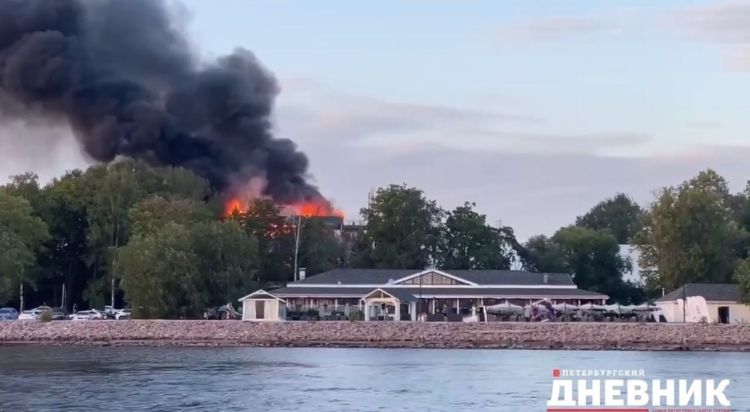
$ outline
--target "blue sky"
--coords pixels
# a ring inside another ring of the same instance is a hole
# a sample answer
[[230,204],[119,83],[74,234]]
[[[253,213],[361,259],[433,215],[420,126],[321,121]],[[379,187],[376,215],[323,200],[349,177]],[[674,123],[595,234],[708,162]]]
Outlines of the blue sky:
[[[429,0],[358,2],[349,1],[233,0],[184,0],[176,12],[184,15],[189,36],[203,59],[210,60],[240,46],[252,50],[282,85],[275,116],[278,134],[295,140],[310,156],[311,172],[322,191],[352,216],[366,203],[368,189],[403,181],[421,188],[447,208],[472,200],[492,221],[512,225],[522,239],[539,232],[550,234],[602,199],[623,191],[645,206],[659,187],[675,184],[710,166],[729,178],[734,190],[741,190],[750,176],[747,141],[750,80],[750,3],[698,1],[485,1]],[[15,165],[0,167],[6,175],[28,165],[17,159]],[[55,160],[55,173],[68,168],[65,160]]]

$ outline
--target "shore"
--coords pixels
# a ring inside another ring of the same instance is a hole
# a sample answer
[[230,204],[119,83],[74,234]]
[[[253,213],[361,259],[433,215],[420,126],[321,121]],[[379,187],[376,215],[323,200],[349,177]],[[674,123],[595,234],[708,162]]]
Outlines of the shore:
[[0,322],[0,345],[39,344],[62,345],[139,345],[162,346],[230,346],[417,348],[545,349],[598,350],[699,351],[750,351],[750,325],[595,323],[485,323],[337,322],[298,322],[260,323],[233,321],[130,320],[126,321],[114,321]]

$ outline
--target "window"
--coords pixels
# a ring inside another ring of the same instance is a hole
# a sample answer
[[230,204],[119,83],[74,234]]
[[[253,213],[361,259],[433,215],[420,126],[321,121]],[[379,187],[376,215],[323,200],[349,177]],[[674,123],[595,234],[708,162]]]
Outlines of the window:
[[430,272],[423,275],[409,279],[400,283],[400,284],[405,285],[449,285],[465,285],[465,283],[457,281],[454,279],[440,274],[435,272]]

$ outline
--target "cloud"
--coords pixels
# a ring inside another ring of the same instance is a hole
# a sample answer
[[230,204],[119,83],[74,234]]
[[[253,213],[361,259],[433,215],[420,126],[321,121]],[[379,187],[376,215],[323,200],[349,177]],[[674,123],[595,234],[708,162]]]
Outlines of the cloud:
[[568,153],[507,153],[479,150],[459,150],[433,145],[415,145],[397,152],[383,147],[362,150],[355,147],[319,146],[309,148],[312,169],[322,190],[347,212],[348,219],[357,219],[357,211],[366,204],[368,191],[394,183],[405,183],[425,190],[427,196],[446,208],[453,208],[467,201],[475,201],[481,212],[487,214],[490,222],[511,225],[522,240],[539,233],[551,234],[560,227],[571,223],[598,202],[619,192],[626,192],[643,206],[653,201],[655,190],[665,186],[676,185],[710,166],[729,179],[734,191],[740,191],[750,176],[750,165],[746,160],[750,153],[750,147],[713,147],[678,155],[628,158]]
[[523,41],[534,41],[543,42],[563,40],[573,37],[588,34],[605,32],[613,29],[612,23],[603,17],[593,16],[561,16],[536,19],[513,23],[501,28],[497,33],[497,37],[502,40]]
[[730,69],[741,70],[750,70],[750,3],[744,2],[729,2],[715,5],[682,9],[677,14],[677,21],[684,30],[691,36],[697,39],[726,45],[732,48],[727,58],[727,65]]
[[685,147],[683,152],[659,156],[624,157],[617,151],[647,144],[652,137],[645,133],[629,131],[603,131],[584,133],[561,132],[542,114],[510,113],[398,102],[343,93],[313,82],[283,82],[286,90],[279,103],[278,128],[282,135],[294,138],[310,158],[311,172],[322,191],[347,213],[349,219],[358,219],[357,211],[366,204],[368,192],[388,184],[405,182],[425,190],[426,194],[448,209],[473,200],[494,224],[499,221],[512,226],[522,239],[538,233],[552,234],[557,228],[568,224],[598,202],[619,192],[628,193],[643,205],[652,201],[654,191],[665,186],[677,184],[710,166],[723,174],[740,190],[750,175],[750,165],[746,160],[750,147]]
[[9,176],[30,171],[38,174],[41,181],[45,182],[63,174],[67,171],[77,168],[85,168],[92,163],[82,152],[70,129],[49,123],[31,119],[23,120],[11,120],[0,117],[0,172],[0,184],[4,183]]
[[286,93],[282,94],[277,117],[284,126],[283,134],[294,139],[356,146],[363,149],[382,147],[397,151],[415,145],[436,144],[459,149],[477,149],[510,152],[544,152],[603,153],[642,145],[651,141],[651,136],[640,132],[624,130],[565,133],[550,130],[551,126],[543,114],[511,113],[488,110],[393,101],[367,96],[348,94],[314,82],[298,79],[284,84]]

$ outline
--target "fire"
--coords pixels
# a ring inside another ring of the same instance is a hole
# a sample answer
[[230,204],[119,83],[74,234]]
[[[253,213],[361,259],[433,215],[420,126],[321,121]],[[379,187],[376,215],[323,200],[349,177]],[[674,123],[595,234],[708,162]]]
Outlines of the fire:
[[[320,217],[335,216],[343,219],[344,215],[343,211],[334,208],[324,200],[319,201],[310,201],[287,205],[281,207],[281,215],[289,216]],[[231,198],[225,203],[224,212],[225,216],[229,217],[236,213],[246,213],[249,209],[249,202],[236,198]]]
[[226,202],[225,207],[225,216],[230,216],[236,213],[242,213],[247,211],[248,207],[247,203],[237,198],[231,198]]
[[344,214],[343,212],[332,207],[330,205],[319,202],[304,202],[287,206],[282,210],[287,214],[296,216],[311,217],[317,217],[334,216],[344,218]]

